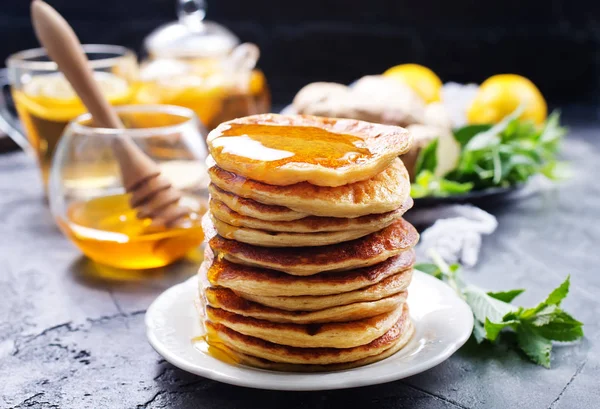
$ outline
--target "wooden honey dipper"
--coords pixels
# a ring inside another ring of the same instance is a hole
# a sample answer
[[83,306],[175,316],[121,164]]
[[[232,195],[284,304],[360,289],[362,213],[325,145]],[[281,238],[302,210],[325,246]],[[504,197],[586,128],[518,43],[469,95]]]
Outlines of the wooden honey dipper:
[[[113,107],[108,102],[95,80],[89,62],[78,38],[66,20],[53,8],[41,0],[33,0],[31,7],[32,21],[37,38],[68,81],[92,116],[94,125],[98,127],[121,129],[125,128]],[[137,210],[137,218],[151,218],[153,225],[171,227],[178,224],[186,216],[190,214],[191,210],[178,204],[183,194],[177,190],[162,176],[158,165],[137,146],[128,136],[114,137],[112,146],[119,165],[123,184],[127,192],[131,194],[130,203],[131,207]]]

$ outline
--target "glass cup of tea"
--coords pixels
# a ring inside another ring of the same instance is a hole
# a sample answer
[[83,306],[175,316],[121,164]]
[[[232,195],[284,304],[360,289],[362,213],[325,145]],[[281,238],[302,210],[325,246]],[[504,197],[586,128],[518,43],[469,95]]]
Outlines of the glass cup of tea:
[[[68,123],[75,118],[87,111],[65,78],[59,71],[55,63],[50,60],[43,48],[22,51],[8,57],[4,74],[0,79],[0,84],[3,88],[10,85],[13,102],[20,121],[14,116],[5,100],[0,101],[0,119],[3,130],[19,145],[36,156],[41,170],[44,186],[47,186],[51,159],[60,137]],[[112,105],[122,105],[130,102],[135,92],[138,69],[137,60],[134,52],[122,46],[104,45],[84,45],[83,48],[94,71],[95,77],[104,93]]]
[[[163,105],[129,105],[115,108],[126,129],[109,129],[92,127],[90,114],[84,114],[74,119],[64,131],[55,153],[50,174],[49,193],[50,209],[62,231],[91,259],[102,264],[125,269],[144,269],[166,266],[202,244],[203,236],[200,220],[207,207],[208,191],[208,177],[206,165],[207,152],[204,141],[205,135],[193,111],[182,107]],[[129,197],[122,183],[119,166],[113,151],[113,140],[122,137],[129,138],[158,165],[162,176],[183,195],[179,204],[190,209],[190,215],[175,227],[155,226],[150,219],[138,219],[136,210],[129,206]]]

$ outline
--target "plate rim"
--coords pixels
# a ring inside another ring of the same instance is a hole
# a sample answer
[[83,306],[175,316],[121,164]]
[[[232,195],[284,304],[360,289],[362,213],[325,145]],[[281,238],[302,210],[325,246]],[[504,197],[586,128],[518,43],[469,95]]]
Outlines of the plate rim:
[[[146,337],[155,351],[171,364],[187,372],[212,380],[243,387],[267,390],[294,391],[312,391],[344,389],[380,384],[395,381],[418,374],[434,367],[446,360],[465,344],[472,334],[473,316],[470,308],[466,302],[461,298],[445,283],[416,269],[413,274],[436,285],[450,296],[468,312],[468,328],[472,329],[465,332],[448,344],[444,350],[429,360],[422,362],[417,362],[401,372],[390,371],[377,374],[369,373],[372,368],[368,365],[341,371],[318,373],[295,373],[289,372],[283,373],[244,366],[242,370],[290,378],[296,376],[304,378],[310,376],[319,379],[324,375],[356,371],[367,372],[368,376],[351,380],[338,380],[319,383],[315,382],[276,384],[269,384],[264,380],[253,380],[253,377],[242,377],[224,373],[205,366],[200,367],[179,356],[163,343],[158,337],[153,328],[152,318],[163,302],[171,297],[171,293],[181,291],[182,287],[191,286],[197,289],[197,274],[167,289],[154,300],[145,313]],[[383,362],[394,357],[393,355],[379,362]],[[233,367],[239,371],[241,367]]]

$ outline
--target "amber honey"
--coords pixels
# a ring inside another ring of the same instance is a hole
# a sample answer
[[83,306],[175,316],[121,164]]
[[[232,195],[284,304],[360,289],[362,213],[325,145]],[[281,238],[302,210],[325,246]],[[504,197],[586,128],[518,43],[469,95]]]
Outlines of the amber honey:
[[240,365],[240,360],[235,355],[230,352],[230,350],[214,331],[209,329],[205,335],[192,339],[194,347],[199,351],[228,364],[235,365]]
[[233,123],[211,142],[213,149],[211,153],[217,163],[232,161],[253,163],[260,162],[265,162],[268,167],[280,167],[292,162],[297,163],[315,164],[330,168],[337,168],[361,161],[371,156],[371,151],[364,146],[364,139],[351,135],[332,132],[321,128],[308,126],[287,126],[252,124],[237,124]]
[[183,257],[191,250],[199,246],[204,237],[200,222],[201,216],[206,209],[206,203],[198,197],[183,197],[181,204],[189,207],[194,211],[181,227],[171,228],[151,226],[151,219],[137,219],[135,211],[131,209],[128,203],[129,195],[113,195],[85,201],[73,202],[68,208],[65,219],[58,220],[60,226],[86,256],[100,263],[116,267],[130,269],[143,269],[161,267]]

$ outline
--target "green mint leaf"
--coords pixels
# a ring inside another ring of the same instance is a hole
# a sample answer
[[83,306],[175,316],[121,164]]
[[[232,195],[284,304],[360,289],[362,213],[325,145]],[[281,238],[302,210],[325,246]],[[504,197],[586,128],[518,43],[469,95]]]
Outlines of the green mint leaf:
[[485,124],[481,125],[469,125],[456,129],[453,133],[455,138],[463,148],[475,135],[487,131],[493,126],[490,124]]
[[420,151],[416,161],[415,166],[414,173],[418,175],[423,171],[426,170],[433,172],[437,166],[437,155],[438,139],[436,138]]
[[437,265],[428,263],[420,263],[414,265],[413,268],[427,274],[434,276],[435,278],[442,279],[443,275],[442,271],[441,270]]
[[416,174],[415,183],[423,187],[428,188],[434,178],[435,178],[434,173],[428,170],[424,170]]
[[[558,307],[562,301],[567,295],[569,290],[570,284],[570,276],[568,276],[563,283],[562,283],[550,293],[546,299],[535,307],[527,309],[521,312],[520,318],[526,320],[531,320],[536,318],[541,312],[545,310],[550,306],[554,306]],[[550,314],[547,311],[546,314]],[[543,326],[543,320],[542,323]]]
[[[473,183],[473,189],[480,190],[492,187],[504,187],[525,183],[532,175],[543,174],[555,181],[569,176],[563,163],[558,163],[556,157],[560,141],[565,132],[564,128],[560,127],[558,114],[552,114],[541,129],[530,121],[518,119],[522,112],[522,106],[515,111],[494,126],[485,125],[477,127],[471,126],[454,130],[455,138],[463,146],[455,170],[446,175],[447,179],[461,183]],[[444,195],[444,189],[440,187],[438,195]]]
[[540,142],[547,143],[559,140],[566,134],[567,130],[566,128],[560,126],[559,119],[560,121],[560,113],[556,111],[549,115],[545,122],[545,125],[540,137]]
[[460,183],[448,180],[442,177],[437,177],[429,170],[425,169],[418,173],[413,184],[411,184],[411,197],[418,198],[429,196],[435,196],[442,197],[465,193],[471,190],[473,187],[473,183]]
[[505,327],[509,325],[508,323],[495,323],[491,322],[488,318],[486,318],[484,326],[486,337],[489,341],[495,341],[500,333]]
[[411,184],[411,197],[416,198],[424,197],[429,196],[433,193],[431,191],[432,187],[431,186],[435,177],[432,172],[427,170],[424,170],[416,175],[415,182]]
[[536,312],[534,316],[530,321],[535,326],[541,326],[546,325],[551,322],[553,318],[560,309],[555,305],[547,305],[540,310]]
[[422,198],[428,196],[429,192],[427,188],[427,187],[422,186],[415,183],[411,184],[411,191],[410,196],[414,199]]
[[568,275],[564,282],[560,284],[557,288],[553,290],[543,303],[547,305],[554,305],[559,306],[562,301],[567,295],[569,291],[570,283],[570,275]]
[[503,317],[503,321],[505,322],[510,321],[519,321],[524,310],[523,307],[518,307],[517,309],[508,313]]
[[512,290],[496,292],[492,292],[488,291],[487,294],[491,297],[507,303],[510,303],[512,300],[525,291],[524,289],[516,289]]
[[522,324],[517,327],[517,339],[518,345],[532,361],[547,368],[550,368],[550,355],[552,348],[552,343],[550,339],[546,338],[539,333],[536,328]]
[[537,332],[544,337],[554,341],[568,342],[575,341],[583,337],[583,324],[575,319],[567,313],[563,311],[559,311],[552,316],[552,320],[548,324],[537,327]]
[[475,286],[469,285],[463,291],[463,293],[467,302],[471,308],[476,319],[483,323],[488,319],[494,323],[502,322],[504,316],[510,312],[516,310],[516,307],[512,306],[512,305],[489,296],[485,291]]
[[499,150],[497,149],[493,149],[492,152],[492,160],[493,164],[494,174],[493,180],[494,184],[499,184],[503,177],[502,167],[503,169],[502,162],[500,156]]
[[440,192],[447,196],[466,193],[472,190],[474,185],[469,182],[462,183],[451,181],[440,177],[439,182]]
[[465,151],[478,151],[490,148],[499,145],[501,141],[500,137],[496,134],[492,132],[493,128],[485,132],[478,134],[470,140],[464,148]]
[[544,165],[540,170],[543,175],[552,180],[557,181],[565,180],[570,178],[574,175],[571,167],[568,163],[560,161],[552,160]]
[[531,121],[518,119],[514,119],[509,122],[505,130],[501,134],[502,141],[506,143],[513,142],[521,143],[527,141],[531,142],[537,139],[540,133],[537,128],[535,124]]
[[[480,133],[475,136],[468,142],[464,148],[465,151],[475,151],[484,149],[494,147],[500,144],[502,140],[499,135],[504,132],[510,127],[513,122],[516,122],[523,111],[524,107],[520,105],[517,109],[486,131]],[[509,133],[512,131],[509,128]]]
[[487,339],[486,331],[483,324],[476,319],[474,320],[473,335],[478,343],[481,343]]

